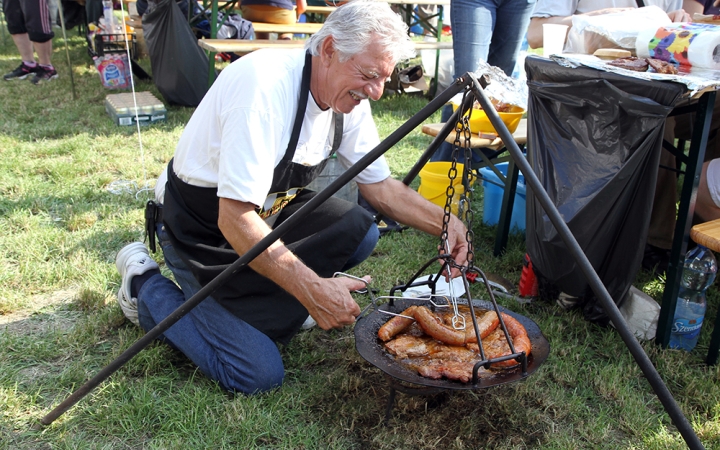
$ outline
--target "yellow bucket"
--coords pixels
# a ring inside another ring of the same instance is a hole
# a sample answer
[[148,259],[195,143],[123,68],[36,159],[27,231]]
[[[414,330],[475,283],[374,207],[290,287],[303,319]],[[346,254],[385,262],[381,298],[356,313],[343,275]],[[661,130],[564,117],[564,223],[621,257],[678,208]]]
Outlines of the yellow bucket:
[[[447,200],[447,190],[450,184],[449,172],[452,162],[428,162],[420,172],[419,174],[421,181],[418,192],[422,196],[433,203],[438,205],[444,208]],[[452,213],[456,215],[458,214],[460,196],[466,191],[462,183],[462,176],[464,168],[463,164],[457,163],[456,167],[457,171],[456,177],[453,181],[453,185],[455,190],[451,206]],[[471,174],[470,181],[471,186],[474,182],[476,177]]]

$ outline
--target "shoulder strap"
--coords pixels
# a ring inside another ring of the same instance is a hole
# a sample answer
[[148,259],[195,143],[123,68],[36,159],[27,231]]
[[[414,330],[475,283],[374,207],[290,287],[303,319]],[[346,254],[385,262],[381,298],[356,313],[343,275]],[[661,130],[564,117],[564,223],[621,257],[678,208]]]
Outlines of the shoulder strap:
[[333,139],[332,148],[330,155],[331,157],[335,153],[341,144],[343,135],[344,114],[340,113],[334,113],[334,135]]
[[310,87],[311,70],[312,66],[310,52],[306,52],[305,60],[302,77],[299,102],[289,143],[282,161],[292,161],[296,148],[305,114],[309,95]]

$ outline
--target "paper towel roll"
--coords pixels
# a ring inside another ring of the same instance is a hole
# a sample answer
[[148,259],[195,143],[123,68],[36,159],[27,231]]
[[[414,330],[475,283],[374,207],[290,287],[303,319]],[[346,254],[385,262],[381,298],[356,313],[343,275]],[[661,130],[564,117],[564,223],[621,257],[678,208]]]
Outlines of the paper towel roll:
[[663,60],[677,65],[690,66],[716,70],[720,70],[720,26],[707,24],[691,23],[679,23],[656,28],[646,29],[639,32],[636,42],[636,53],[639,58],[650,57]]

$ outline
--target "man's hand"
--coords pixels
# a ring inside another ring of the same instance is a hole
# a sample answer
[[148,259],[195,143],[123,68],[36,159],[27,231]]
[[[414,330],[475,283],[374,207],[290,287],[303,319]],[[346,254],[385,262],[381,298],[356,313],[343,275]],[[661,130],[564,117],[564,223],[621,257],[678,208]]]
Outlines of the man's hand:
[[[455,216],[451,215],[450,222],[448,225],[448,235],[447,244],[443,242],[443,246],[448,244],[449,248],[441,248],[440,253],[449,253],[456,264],[463,266],[467,264],[467,253],[468,251],[467,232],[466,228],[462,222]],[[451,268],[451,279],[461,275],[460,270],[456,268]],[[447,274],[445,274],[446,278],[447,280]]]
[[[351,278],[339,277],[326,279],[319,278],[313,282],[303,283],[301,289],[305,294],[302,302],[319,327],[326,330],[333,328],[337,328],[354,323],[356,318],[361,312],[359,307],[350,294],[351,291],[362,289],[366,286],[363,282]],[[369,282],[371,278],[367,276],[363,278]]]

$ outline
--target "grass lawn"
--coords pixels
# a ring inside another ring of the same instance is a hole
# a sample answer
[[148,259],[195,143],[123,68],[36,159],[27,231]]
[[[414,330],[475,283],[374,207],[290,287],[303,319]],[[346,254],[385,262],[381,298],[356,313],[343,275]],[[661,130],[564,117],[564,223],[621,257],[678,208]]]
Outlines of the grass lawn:
[[[301,333],[282,351],[287,370],[284,387],[258,396],[229,395],[200,373],[181,355],[160,343],[150,345],[50,426],[36,429],[37,421],[142,336],[142,331],[127,321],[114,300],[121,279],[114,266],[115,253],[126,243],[143,238],[143,206],[158,175],[169,159],[193,108],[168,106],[168,121],[141,128],[115,126],[104,111],[105,90],[76,30],[69,31],[69,47],[76,97],[72,90],[63,40],[56,38],[53,59],[61,78],[37,87],[26,81],[0,82],[0,294],[0,448],[15,449],[215,448],[450,449],[498,448],[503,449],[685,449],[685,444],[616,331],[587,323],[579,310],[565,311],[552,301],[522,304],[501,297],[498,303],[534,320],[550,342],[552,352],[543,366],[526,380],[487,389],[449,392],[426,397],[398,394],[389,427],[382,425],[389,389],[382,372],[357,355],[352,327],[328,332],[316,329]],[[662,350],[650,341],[642,345],[707,449],[720,447],[720,391],[717,368],[703,364],[720,296],[714,285],[700,342],[693,352]],[[437,239],[412,230],[383,237],[372,256],[352,272],[356,275],[371,274],[381,295],[408,278],[436,253]],[[493,258],[494,228],[481,224],[482,189],[477,188],[473,199],[476,266],[518,284],[524,251],[524,235],[512,234],[506,254]],[[386,137],[426,103],[422,97],[401,96],[384,98],[373,106],[380,134]],[[417,129],[387,154],[394,176],[402,178],[431,140]],[[21,62],[5,29],[0,39],[0,71],[7,74]],[[664,281],[642,272],[635,285],[659,300]],[[142,82],[136,88],[162,98],[152,83]],[[365,296],[356,297],[362,307],[369,302]],[[473,286],[473,296],[481,297],[480,286]]]

